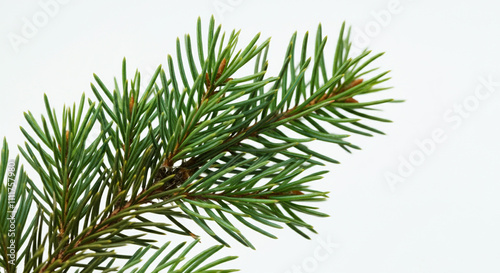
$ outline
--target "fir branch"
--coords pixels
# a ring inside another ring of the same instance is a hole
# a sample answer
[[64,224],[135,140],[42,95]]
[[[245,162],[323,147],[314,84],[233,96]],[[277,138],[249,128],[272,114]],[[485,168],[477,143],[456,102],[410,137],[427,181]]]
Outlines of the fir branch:
[[[96,75],[91,89],[96,99],[82,97],[79,104],[63,110],[60,119],[45,96],[46,114],[39,121],[29,112],[24,115],[33,133],[21,128],[28,142],[19,149],[26,160],[40,176],[41,188],[21,171],[19,175],[21,188],[16,190],[16,197],[23,201],[19,226],[23,230],[32,201],[38,208],[17,247],[25,247],[17,262],[24,258],[24,272],[67,272],[71,268],[80,268],[82,272],[103,272],[118,271],[146,272],[156,258],[168,247],[168,243],[160,247],[144,235],[173,233],[196,238],[176,259],[172,256],[185,245],[178,245],[160,261],[153,272],[212,272],[210,268],[235,258],[228,257],[203,265],[205,261],[223,246],[213,246],[181,265],[181,260],[198,242],[198,236],[180,222],[179,218],[190,219],[222,245],[229,246],[228,242],[213,230],[214,223],[241,244],[254,248],[235,223],[239,223],[271,238],[278,238],[266,229],[287,226],[306,239],[315,230],[302,218],[304,214],[323,218],[328,215],[302,203],[324,201],[328,193],[310,189],[311,182],[321,179],[327,171],[311,172],[310,168],[338,161],[320,151],[313,151],[306,146],[307,142],[319,140],[336,144],[348,151],[360,148],[348,141],[346,132],[370,136],[382,132],[364,123],[365,119],[384,123],[390,120],[366,113],[372,106],[394,101],[390,99],[367,101],[361,96],[388,89],[378,86],[387,80],[385,72],[373,75],[374,69],[365,69],[382,54],[369,57],[369,50],[350,59],[349,31],[342,25],[335,49],[331,71],[326,66],[327,37],[323,37],[321,24],[311,47],[307,32],[299,46],[297,33],[293,34],[278,75],[267,77],[269,39],[260,42],[260,33],[241,49],[238,45],[239,30],[226,35],[212,18],[205,39],[199,19],[194,45],[189,34],[184,37],[184,48],[177,38],[175,57],[168,55],[166,68],[158,67],[145,90],[140,90],[141,75],[137,71],[132,79],[128,79],[126,61],[123,61],[121,80],[115,79],[112,90]],[[4,236],[0,242],[0,265],[10,272],[14,269],[7,264],[7,242]],[[141,248],[133,255],[122,255],[114,251],[125,245],[135,245]],[[7,152],[5,143],[0,164],[0,179],[5,176]],[[254,72],[245,76],[236,73],[255,60]],[[163,216],[166,222],[156,223],[146,217],[147,212]],[[100,128],[100,134],[92,143],[87,142],[92,128]],[[135,268],[151,248],[157,249],[152,258]],[[0,205],[5,208],[7,193],[2,183]],[[127,263],[120,269],[113,266],[117,258]],[[341,132],[335,133],[329,131],[330,124]]]

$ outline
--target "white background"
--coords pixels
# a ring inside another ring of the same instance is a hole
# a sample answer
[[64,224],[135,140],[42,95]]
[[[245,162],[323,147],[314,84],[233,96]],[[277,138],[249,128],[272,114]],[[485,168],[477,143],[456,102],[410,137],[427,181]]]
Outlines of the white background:
[[[283,1],[218,0],[196,1],[68,1],[43,9],[48,0],[36,1],[0,0],[0,136],[7,136],[12,150],[24,141],[18,127],[26,124],[21,113],[28,110],[38,117],[43,111],[43,93],[47,94],[56,108],[78,101],[82,92],[92,95],[89,86],[94,72],[107,82],[120,74],[121,59],[126,55],[130,71],[136,68],[146,74],[160,64],[165,64],[167,54],[174,54],[175,38],[188,33],[194,34],[197,16],[201,16],[206,27],[212,13],[225,30],[241,29],[245,41],[258,32],[273,37],[269,59],[272,67],[281,63],[290,35],[297,29],[300,36],[307,30],[315,31],[318,23],[322,22],[324,34],[330,37],[329,50],[333,50],[340,24],[344,21],[353,26],[354,46],[368,46],[376,52],[387,52],[376,64],[384,69],[392,69],[390,85],[396,87],[384,95],[406,100],[403,104],[385,104],[383,115],[395,123],[378,125],[387,135],[370,138],[353,136],[352,141],[364,149],[349,155],[329,145],[318,143],[315,148],[331,149],[330,155],[342,161],[341,165],[327,165],[332,170],[316,187],[330,192],[331,199],[319,206],[332,217],[323,219],[307,218],[320,233],[309,242],[288,229],[273,231],[280,239],[272,240],[251,232],[246,233],[258,250],[245,249],[232,240],[232,249],[225,249],[223,254],[241,256],[238,260],[225,265],[246,272],[433,273],[500,272],[500,173],[500,147],[498,118],[500,114],[500,35],[499,2],[482,0],[472,1],[421,1],[399,0],[353,1]],[[22,31],[32,21],[36,28],[27,34]],[[206,248],[213,242],[204,234]]]

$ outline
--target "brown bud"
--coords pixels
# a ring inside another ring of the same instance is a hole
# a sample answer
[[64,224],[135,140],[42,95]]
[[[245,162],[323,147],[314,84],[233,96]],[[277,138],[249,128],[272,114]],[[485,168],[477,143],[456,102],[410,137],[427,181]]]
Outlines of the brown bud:
[[304,193],[298,190],[294,190],[290,192],[291,194],[296,195],[303,195]]
[[218,69],[216,76],[216,82],[219,79],[223,72],[226,65],[226,61],[227,62],[225,58],[221,61],[221,63]]
[[129,104],[129,111],[131,114],[134,106],[134,98],[135,97],[131,96]]
[[205,84],[208,91],[210,88],[211,83],[210,82],[209,75],[210,74],[206,73],[205,78],[206,81]]
[[363,79],[356,79],[350,83],[350,84],[345,88],[348,89],[352,88],[358,85],[363,82]]
[[347,103],[358,103],[358,101],[356,99],[352,98],[348,98],[344,101]]
[[66,142],[70,141],[69,140],[69,131],[67,130],[65,135],[66,137]]

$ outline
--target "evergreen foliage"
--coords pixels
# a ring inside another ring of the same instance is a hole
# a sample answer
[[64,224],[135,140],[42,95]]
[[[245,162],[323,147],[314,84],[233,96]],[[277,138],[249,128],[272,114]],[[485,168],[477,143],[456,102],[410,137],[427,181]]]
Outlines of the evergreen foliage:
[[[315,229],[303,219],[304,215],[323,217],[327,215],[304,203],[322,201],[327,198],[327,193],[310,188],[311,182],[318,180],[328,171],[315,170],[326,162],[339,163],[331,155],[308,148],[307,143],[316,140],[333,143],[348,151],[359,148],[347,140],[348,134],[370,135],[382,132],[366,124],[367,120],[390,122],[371,113],[374,106],[394,101],[390,99],[370,101],[361,95],[387,90],[379,85],[388,79],[385,72],[379,73],[366,67],[382,55],[364,51],[358,56],[350,57],[349,31],[342,25],[335,49],[333,61],[324,60],[327,40],[319,26],[315,37],[292,35],[279,75],[267,76],[269,39],[262,41],[258,35],[242,48],[238,44],[239,31],[224,33],[211,19],[205,36],[199,19],[195,37],[185,36],[183,43],[178,39],[176,57],[168,56],[166,68],[158,67],[145,89],[141,90],[141,75],[137,71],[130,79],[124,59],[121,79],[115,79],[114,86],[107,86],[97,75],[91,87],[94,98],[82,96],[80,102],[59,112],[54,110],[45,95],[46,113],[38,118],[28,111],[25,116],[30,128],[21,128],[27,143],[19,149],[24,159],[39,176],[30,179],[20,165],[19,158],[10,163],[7,142],[3,143],[0,165],[0,232],[0,266],[7,272],[38,272],[233,272],[216,267],[237,257],[212,258],[217,251],[235,241],[252,248],[252,244],[236,226],[245,226],[268,237],[276,238],[272,231],[286,226],[306,238]],[[221,244],[204,250],[190,259],[185,258],[205,234],[195,235],[185,221],[190,221]],[[187,236],[191,242],[173,246],[169,243],[159,245],[147,235],[171,233]],[[15,260],[8,257],[11,247],[9,193],[14,194],[18,208],[15,217]],[[140,248],[132,255],[120,254],[119,249],[127,245],[135,245]],[[238,71],[249,65],[255,67],[250,75],[238,75]],[[91,140],[90,133],[95,127],[100,130],[99,136]],[[152,214],[163,217],[161,222],[150,220]],[[141,260],[147,252],[153,253],[151,259]],[[18,187],[10,192],[14,176]],[[116,260],[124,260],[121,267],[114,265]],[[313,56],[308,56],[308,48],[313,49]]]

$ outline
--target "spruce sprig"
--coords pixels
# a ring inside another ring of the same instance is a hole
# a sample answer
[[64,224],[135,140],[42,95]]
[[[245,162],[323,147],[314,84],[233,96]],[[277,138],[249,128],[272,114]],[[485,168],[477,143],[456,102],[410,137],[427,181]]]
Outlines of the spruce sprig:
[[[350,58],[349,31],[342,25],[335,49],[331,69],[327,68],[324,53],[328,46],[320,25],[313,40],[306,32],[300,44],[296,33],[292,36],[279,73],[274,76],[267,76],[269,39],[260,42],[260,33],[242,48],[238,44],[239,31],[223,32],[212,17],[205,37],[199,18],[194,41],[186,34],[183,45],[177,38],[175,57],[168,55],[166,68],[158,67],[145,89],[141,91],[141,74],[137,71],[130,80],[124,58],[121,78],[110,88],[96,74],[91,89],[95,98],[82,97],[79,103],[64,109],[59,117],[45,95],[46,114],[37,120],[31,112],[24,114],[31,129],[21,128],[27,142],[19,151],[39,176],[40,183],[31,180],[21,168],[18,172],[15,199],[17,203],[15,249],[19,250],[14,265],[9,264],[8,220],[1,215],[0,265],[8,272],[14,272],[16,266],[22,266],[24,272],[112,272],[232,272],[212,268],[235,258],[231,256],[212,261],[206,261],[224,246],[229,246],[227,235],[245,246],[253,248],[252,243],[243,235],[238,226],[245,226],[268,237],[277,238],[268,229],[286,226],[308,239],[308,232],[317,232],[302,217],[308,215],[323,217],[327,215],[303,203],[325,201],[327,193],[309,188],[310,183],[320,179],[328,171],[311,171],[325,162],[339,163],[327,153],[307,148],[307,143],[316,140],[333,143],[348,151],[360,148],[347,140],[348,134],[353,133],[369,136],[382,132],[366,124],[366,120],[385,122],[391,121],[367,113],[373,106],[394,101],[390,99],[368,101],[362,95],[387,90],[379,85],[388,79],[385,72],[377,74],[368,66],[382,55],[364,51],[358,56]],[[187,261],[182,261],[199,241],[199,236],[182,223],[188,219],[221,244],[207,249]],[[5,140],[0,165],[1,188],[0,205],[3,211],[8,211],[8,148]],[[148,235],[173,233],[195,238],[189,245],[181,244],[163,254],[171,242],[159,246]],[[119,250],[125,245],[136,245],[139,249],[132,255],[121,254]],[[247,75],[238,73],[251,62],[255,61],[253,72]],[[101,133],[93,140],[89,135],[96,127]],[[151,213],[163,217],[161,222],[150,220]],[[146,252],[151,252],[152,258],[141,262]],[[226,234],[218,234],[213,226],[219,226]],[[115,260],[123,260],[123,266],[114,266]],[[16,158],[14,170],[20,165]],[[311,58],[308,48],[314,48]]]

